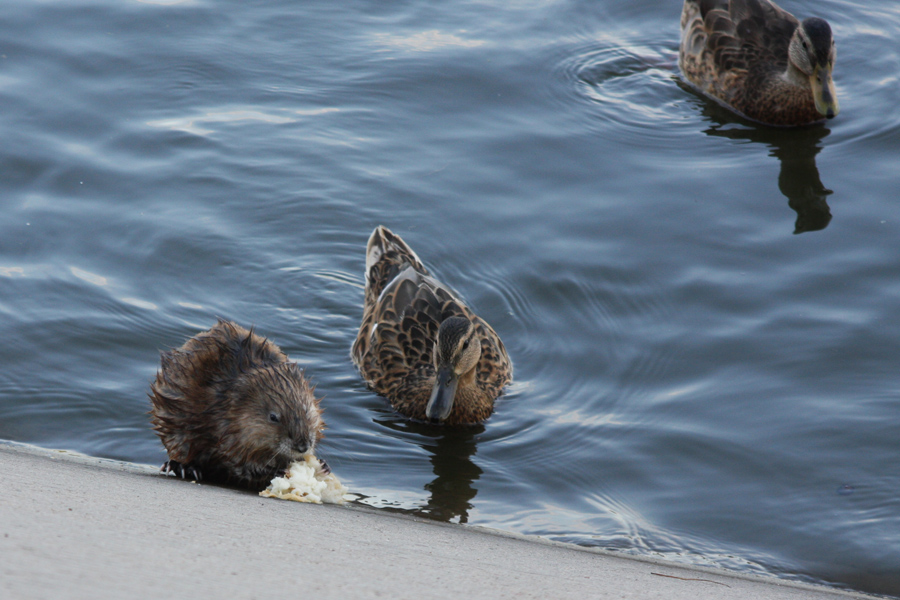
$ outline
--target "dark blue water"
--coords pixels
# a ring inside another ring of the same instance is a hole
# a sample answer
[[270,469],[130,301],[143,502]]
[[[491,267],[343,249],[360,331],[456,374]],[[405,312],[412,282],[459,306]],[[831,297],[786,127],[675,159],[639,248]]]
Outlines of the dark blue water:
[[[582,544],[900,596],[900,382],[900,213],[898,209],[900,8],[894,0],[782,2],[792,13],[829,19],[838,42],[836,81],[842,112],[833,122],[800,130],[775,130],[744,122],[682,86],[677,75],[679,1],[253,2],[82,0],[62,2],[6,1],[0,16],[0,170],[3,215],[0,237],[0,438],[145,463],[162,463],[164,451],[148,426],[146,393],[161,350],[178,345],[222,316],[258,329],[308,368],[324,398],[328,431],[320,453],[366,504]],[[365,389],[348,356],[361,316],[365,241],[377,223],[395,230],[501,334],[515,365],[517,379],[484,426],[457,430],[410,424]]]

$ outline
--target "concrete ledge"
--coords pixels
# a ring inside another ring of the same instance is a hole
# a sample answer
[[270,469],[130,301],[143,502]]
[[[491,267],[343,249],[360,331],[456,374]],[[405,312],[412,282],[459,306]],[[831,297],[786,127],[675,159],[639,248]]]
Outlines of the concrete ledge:
[[443,524],[361,508],[311,505],[261,498],[252,493],[160,477],[155,468],[0,442],[0,597],[9,599],[124,598],[316,598],[328,599],[391,598],[548,599],[783,600],[867,598],[871,596],[705,568],[695,569],[649,559],[636,559],[569,545],[471,527]]

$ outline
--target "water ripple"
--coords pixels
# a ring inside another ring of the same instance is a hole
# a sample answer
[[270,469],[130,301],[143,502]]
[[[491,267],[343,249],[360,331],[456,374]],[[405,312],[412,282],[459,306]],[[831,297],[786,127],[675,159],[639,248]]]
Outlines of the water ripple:
[[[307,368],[323,400],[329,428],[320,451],[365,504],[670,559],[839,583],[875,592],[898,590],[898,477],[894,465],[898,413],[895,359],[900,351],[900,221],[896,216],[898,50],[900,16],[895,3],[823,0],[814,7],[833,24],[838,45],[837,85],[843,112],[826,126],[776,132],[744,121],[678,83],[678,5],[670,1],[336,3],[309,0],[299,12],[287,2],[35,2],[8,0],[0,23],[1,165],[7,198],[0,239],[0,336],[10,341],[0,353],[0,437],[158,465],[164,454],[146,419],[148,382],[159,366],[159,350],[179,345],[221,316],[258,329]],[[361,319],[365,241],[379,222],[403,236],[432,270],[498,330],[515,364],[515,379],[484,425],[456,429],[410,423],[366,387],[347,356]]]
[[557,75],[566,82],[569,92],[582,102],[593,104],[596,112],[590,126],[593,130],[602,131],[612,122],[627,131],[641,136],[641,144],[647,139],[672,136],[661,125],[671,123],[678,112],[678,106],[686,102],[685,97],[674,84],[673,79],[677,73],[677,49],[672,40],[654,39],[647,35],[629,34],[619,35],[600,35],[589,43],[583,43],[569,50],[573,53],[560,61],[555,68]]

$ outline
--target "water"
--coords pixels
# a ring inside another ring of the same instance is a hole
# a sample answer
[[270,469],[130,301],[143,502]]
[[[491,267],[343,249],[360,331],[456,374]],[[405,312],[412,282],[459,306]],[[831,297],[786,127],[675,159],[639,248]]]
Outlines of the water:
[[[676,76],[679,2],[546,1],[394,2],[6,1],[0,22],[0,166],[3,194],[0,233],[0,438],[144,463],[161,464],[165,453],[148,426],[146,393],[161,349],[176,346],[221,316],[258,328],[309,369],[324,397],[328,430],[320,452],[367,505],[617,550],[900,596],[900,405],[896,361],[900,348],[900,219],[897,196],[900,7],[893,0],[816,2],[815,13],[831,22],[839,48],[835,78],[843,112],[828,124],[790,132],[751,125],[685,88]],[[364,387],[347,356],[360,321],[365,241],[379,222],[403,236],[443,282],[455,287],[501,335],[515,364],[516,380],[484,426],[454,430],[408,423]],[[783,6],[804,17],[812,4],[785,0]]]

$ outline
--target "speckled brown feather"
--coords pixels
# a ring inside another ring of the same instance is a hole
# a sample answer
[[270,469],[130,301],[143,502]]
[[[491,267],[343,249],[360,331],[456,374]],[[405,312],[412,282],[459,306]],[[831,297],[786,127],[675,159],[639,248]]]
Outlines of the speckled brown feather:
[[[253,488],[261,487],[294,459],[282,444],[302,437],[312,447],[321,436],[323,425],[318,400],[301,370],[273,343],[233,323],[220,320],[214,327],[190,339],[179,348],[162,353],[161,366],[151,386],[151,421],[167,452],[176,473],[183,471],[210,479],[228,481]],[[267,422],[269,411],[276,411],[282,420],[277,426]]]
[[351,351],[352,358],[370,388],[388,399],[397,411],[411,418],[426,420],[425,410],[434,385],[436,375],[433,358],[434,344],[441,322],[454,315],[471,320],[481,344],[481,357],[476,367],[473,382],[460,381],[452,411],[444,423],[451,424],[477,423],[491,416],[495,400],[512,378],[512,367],[504,345],[494,330],[473,312],[448,288],[433,278],[415,254],[403,240],[384,227],[377,227],[367,246],[366,286],[362,324]]
[[721,101],[746,117],[767,124],[787,126],[800,125],[819,121],[824,118],[816,109],[811,89],[790,83],[782,77],[787,67],[789,41],[799,23],[794,16],[766,0],[685,0],[681,20],[682,34],[679,63],[684,76],[704,93]]

